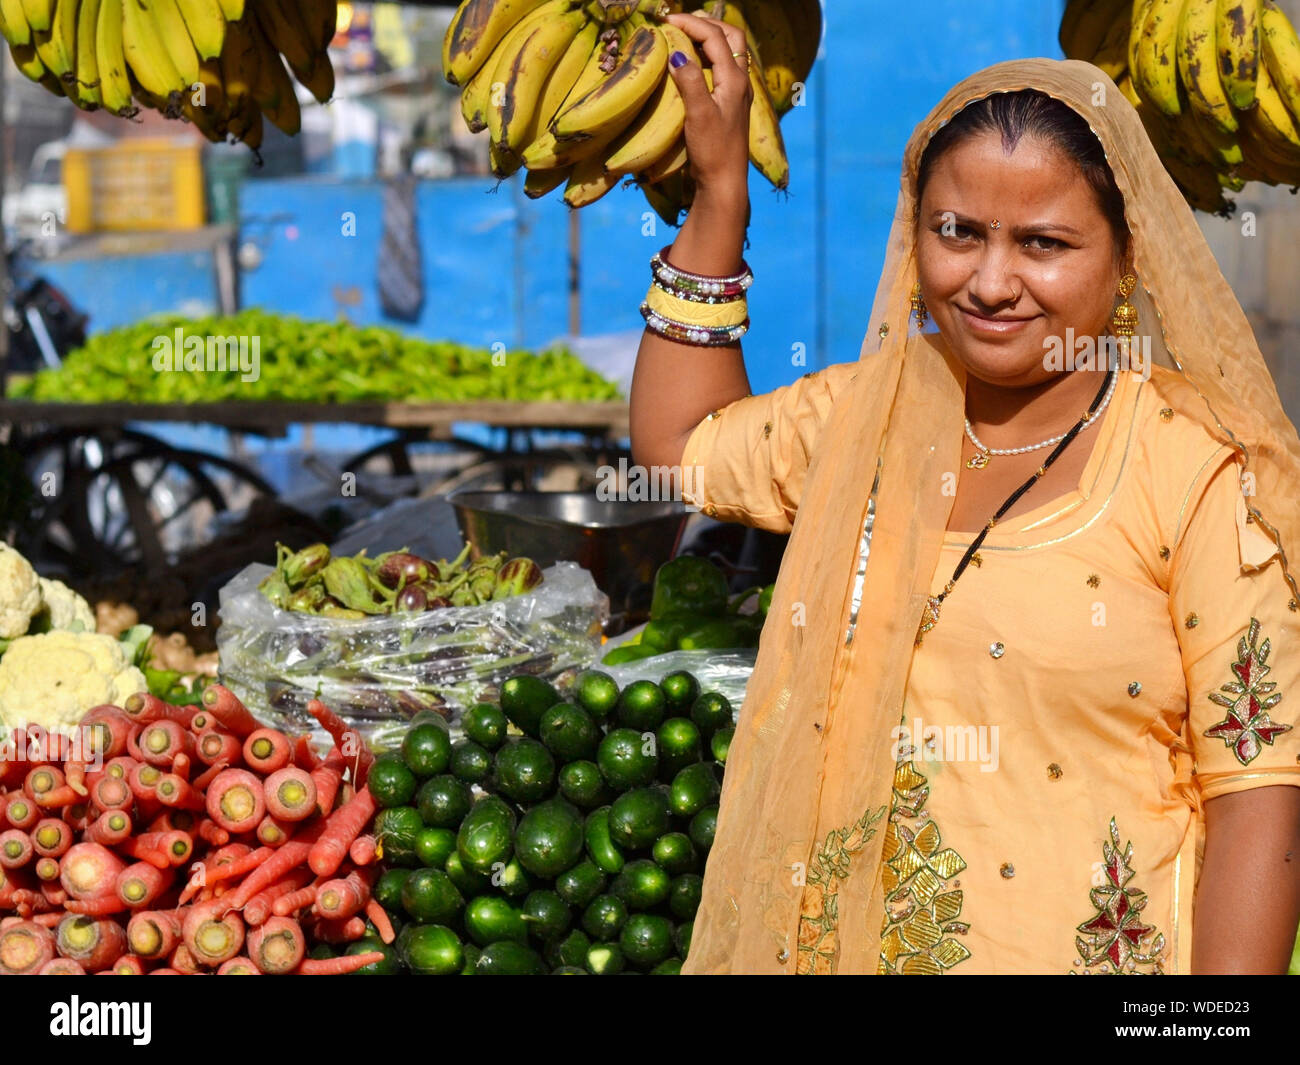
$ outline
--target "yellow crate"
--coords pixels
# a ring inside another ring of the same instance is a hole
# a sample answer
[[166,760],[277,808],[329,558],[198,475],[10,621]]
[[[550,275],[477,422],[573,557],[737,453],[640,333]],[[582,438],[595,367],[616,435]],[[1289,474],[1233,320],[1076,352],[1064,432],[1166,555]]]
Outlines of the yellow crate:
[[178,143],[164,139],[141,138],[124,140],[113,146],[99,149],[68,149],[63,164],[63,178],[67,199],[67,227],[72,232],[163,230],[193,229],[205,225],[205,202],[201,145]]

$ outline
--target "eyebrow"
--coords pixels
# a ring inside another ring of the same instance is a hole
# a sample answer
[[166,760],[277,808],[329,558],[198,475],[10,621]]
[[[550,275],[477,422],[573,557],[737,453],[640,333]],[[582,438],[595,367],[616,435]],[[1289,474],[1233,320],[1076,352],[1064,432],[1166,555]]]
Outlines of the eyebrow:
[[[1083,237],[1083,233],[1067,224],[1047,221],[1043,221],[1013,228],[1013,232],[1024,234],[1045,231],[1055,231],[1068,233],[1077,237]],[[944,216],[951,214],[955,222],[973,227],[978,227],[986,224],[976,219],[954,212],[936,209],[931,215],[931,219],[940,219]]]

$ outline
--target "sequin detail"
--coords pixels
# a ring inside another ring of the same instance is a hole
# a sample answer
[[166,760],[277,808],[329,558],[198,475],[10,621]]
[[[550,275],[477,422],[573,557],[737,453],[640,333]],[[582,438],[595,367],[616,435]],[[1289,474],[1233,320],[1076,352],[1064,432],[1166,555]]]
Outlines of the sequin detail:
[[1127,690],[1130,697],[1136,698],[1141,693],[1142,689],[1141,683],[1137,681],[1133,681],[1128,685]]
[[1187,629],[1194,629],[1200,622],[1199,615],[1195,612],[1190,612],[1187,616],[1184,623]]
[[1086,581],[1087,585],[1092,588],[1098,588],[1101,582],[1099,575],[1094,573],[1089,575]]
[[995,659],[999,659],[1005,654],[1005,647],[1003,643],[999,641],[990,645],[989,652],[990,656]]
[[796,970],[798,975],[833,975],[838,962],[838,887],[851,873],[851,859],[874,837],[877,824],[885,817],[885,806],[873,812],[869,810],[854,824],[830,832],[818,847],[811,861],[806,880],[799,926],[798,956]]
[[1055,781],[1060,779],[1063,775],[1063,771],[1060,765],[1056,763],[1050,763],[1047,768],[1049,779]]
[[1089,899],[1096,911],[1092,917],[1078,926],[1075,945],[1080,957],[1075,963],[1083,973],[1119,973],[1125,969],[1131,973],[1160,974],[1164,971],[1161,955],[1165,947],[1164,935],[1141,921],[1141,913],[1149,901],[1145,892],[1127,886],[1134,876],[1131,840],[1121,849],[1116,820],[1112,817],[1109,823],[1110,840],[1103,843],[1103,865],[1106,881],[1103,886],[1091,888]]
[[1210,701],[1227,709],[1224,719],[1204,731],[1206,737],[1221,739],[1230,747],[1241,764],[1248,765],[1262,750],[1261,744],[1272,745],[1276,736],[1291,730],[1292,725],[1273,723],[1267,712],[1281,701],[1282,693],[1276,691],[1277,683],[1263,680],[1272,667],[1266,665],[1271,649],[1269,638],[1257,645],[1260,626],[1258,620],[1252,617],[1246,635],[1240,638],[1237,646],[1238,660],[1229,665],[1237,680],[1221,685],[1219,691],[1207,694]]
[[1169,422],[1173,418],[1175,411],[1171,408],[1166,407],[1159,410],[1159,415],[1162,421]]
[[964,896],[953,881],[966,867],[966,862],[952,847],[943,847],[939,828],[933,819],[921,816],[929,794],[928,779],[908,760],[897,765],[893,789],[893,802],[882,854],[882,872],[886,912],[883,924],[879,974],[940,974],[970,957],[970,950],[954,936],[967,934],[970,925],[959,920]]

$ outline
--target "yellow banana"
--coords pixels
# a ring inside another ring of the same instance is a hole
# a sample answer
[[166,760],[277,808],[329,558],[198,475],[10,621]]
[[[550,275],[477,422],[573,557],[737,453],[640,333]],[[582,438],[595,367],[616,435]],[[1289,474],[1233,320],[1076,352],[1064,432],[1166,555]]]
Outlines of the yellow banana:
[[80,0],[76,36],[75,85],[69,85],[69,96],[84,110],[94,110],[102,106],[101,78],[98,72],[96,49],[96,37],[100,0]]
[[337,30],[337,0],[295,0],[302,23],[313,36],[312,42],[318,54],[327,49]]
[[[1133,71],[1135,86],[1142,97],[1151,101],[1163,114],[1178,116],[1182,110],[1178,88],[1178,66],[1176,56],[1180,19],[1186,0],[1154,0],[1146,16],[1137,50],[1138,63]],[[1214,0],[1192,0],[1192,2],[1206,2],[1213,4]]]
[[1239,110],[1247,110],[1254,105],[1260,49],[1260,0],[1217,0],[1216,23],[1216,43],[1222,80],[1226,94],[1233,106]]
[[224,41],[226,18],[217,0],[175,0],[195,49],[201,59],[213,59],[220,56]]
[[[598,60],[594,53],[602,26],[589,21],[569,45],[558,63],[547,78],[529,123],[519,135],[520,150],[535,141],[547,128],[590,63],[594,66]],[[513,140],[513,122],[511,133]]]
[[289,0],[265,0],[255,6],[259,21],[271,43],[278,51],[284,54],[295,74],[302,80],[310,76],[316,63],[318,50],[315,44],[315,37],[309,28],[303,24],[298,8]]
[[178,72],[163,43],[158,26],[139,0],[121,0],[123,16],[122,45],[129,69],[144,90],[164,100],[173,92],[182,92],[191,84]]
[[248,35],[256,52],[256,74],[253,81],[254,97],[265,116],[287,135],[294,136],[301,130],[301,115],[294,85],[281,57],[266,35],[263,10],[260,6],[255,12],[257,17],[248,27]]
[[10,52],[17,68],[25,76],[34,82],[43,83],[43,79],[50,77],[33,44],[29,43],[24,45],[10,45]]
[[642,172],[666,154],[683,135],[685,119],[685,106],[675,81],[666,75],[632,125],[612,143],[610,153],[603,164],[612,174],[633,174]]
[[1270,0],[1265,0],[1260,14],[1261,43],[1264,61],[1260,68],[1266,67],[1276,91],[1285,103],[1292,117],[1300,122],[1300,39],[1285,13]]
[[76,54],[76,31],[78,8],[77,0],[57,0],[53,14],[53,20],[48,30],[42,31],[33,28],[32,40],[43,63],[50,74],[66,81],[74,77]]
[[1113,31],[1115,22],[1122,16],[1126,30],[1132,13],[1132,0],[1070,0],[1062,17],[1058,37],[1062,51],[1067,58],[1092,61],[1101,49],[1103,41]]
[[1205,147],[1205,153],[1215,166],[1225,166],[1230,168],[1242,162],[1244,156],[1237,133],[1225,133],[1193,108],[1188,117],[1192,120],[1184,124],[1184,128],[1198,136]]
[[466,0],[450,25],[444,43],[444,74],[453,85],[464,86],[478,73],[496,47],[517,23],[541,4],[545,0]]
[[1287,107],[1272,77],[1270,66],[1266,63],[1259,67],[1256,96],[1257,106],[1244,114],[1256,137],[1282,158],[1286,159],[1300,152],[1300,128]]
[[131,89],[123,47],[123,0],[101,0],[94,36],[97,69],[100,81],[100,89],[103,105],[106,109],[120,115],[134,114]]
[[671,226],[676,227],[687,198],[685,174],[679,172],[658,183],[642,185],[641,190],[651,206],[661,218]]
[[[553,119],[540,134],[524,148],[523,161],[530,169],[553,169],[570,166],[607,146],[619,132],[612,128],[601,135],[560,139],[556,136]],[[570,104],[582,98],[604,82],[608,76],[603,68],[607,42],[627,39],[617,27],[601,27],[598,32],[596,43],[581,73],[556,111],[556,117]]]
[[546,195],[567,182],[573,171],[572,166],[546,170],[529,170],[524,183],[524,194],[533,200]]
[[684,134],[677,141],[674,145],[642,173],[638,175],[638,179],[641,183],[654,184],[684,169],[689,163]]
[[50,30],[54,22],[54,12],[55,4],[54,0],[21,0],[22,7],[25,13],[27,22],[31,31],[46,32]]
[[1127,10],[1112,21],[1094,55],[1086,58],[1103,71],[1117,83],[1128,68],[1129,20]]
[[519,155],[509,148],[493,142],[489,147],[489,158],[490,170],[495,177],[502,179],[508,178],[518,171],[523,163]]
[[798,81],[799,55],[793,29],[783,7],[775,0],[741,0],[741,7],[758,47],[766,84],[778,115],[786,113],[793,105],[794,86]]
[[821,3],[809,3],[805,0],[777,0],[778,5],[784,10],[787,20],[794,34],[798,64],[796,68],[796,82],[806,82],[813,67],[820,49],[823,29]]
[[31,29],[26,13],[20,0],[0,0],[0,33],[10,45],[19,46],[31,44]]
[[1248,116],[1243,123],[1241,135],[1247,155],[1246,159],[1237,169],[1238,174],[1250,180],[1257,180],[1280,186],[1293,186],[1300,183],[1300,155],[1285,159],[1278,156],[1255,135],[1251,121]]
[[187,87],[198,83],[200,58],[190,37],[176,0],[148,0],[144,5],[145,17],[153,22],[166,53]]
[[313,69],[308,77],[303,77],[300,72],[295,72],[300,83],[311,92],[315,99],[320,103],[325,104],[332,98],[335,87],[335,75],[329,55],[323,52],[318,55]]
[[553,128],[558,138],[586,135],[595,136],[614,128],[616,133],[627,127],[666,76],[669,50],[666,39],[657,27],[634,15],[627,21],[635,26],[622,48],[616,66],[604,80],[576,102],[566,105],[554,119]]
[[587,21],[582,10],[569,11],[569,0],[550,0],[520,21],[490,58],[494,88],[489,99],[490,106],[485,116],[491,141],[508,146],[512,152],[523,147],[523,139],[547,76],[563,56],[565,50]]
[[787,189],[789,181],[789,165],[777,114],[767,88],[753,35],[738,8],[732,3],[726,3],[723,8],[725,21],[745,31],[748,49],[756,56],[749,69],[749,76],[753,93],[749,125],[749,145],[751,162],[779,190]]
[[1216,40],[1216,24],[1217,8],[1215,0],[1188,0],[1179,28],[1177,51],[1179,71],[1191,105],[1222,131],[1230,133],[1237,131],[1238,123],[1219,76]]
[[1134,80],[1134,90],[1140,90],[1137,80],[1137,70],[1139,62],[1139,48],[1147,16],[1153,4],[1153,0],[1133,0],[1128,43],[1127,67]]
[[220,6],[223,14],[227,22],[237,21],[243,18],[245,6],[245,0],[218,0]]
[[608,172],[600,156],[593,156],[575,165],[566,187],[564,198],[566,203],[573,208],[581,208],[597,201],[614,188],[621,181],[621,175]]
[[491,103],[494,69],[492,64],[484,62],[476,73],[464,86],[461,93],[461,110],[469,131],[477,133],[487,128],[487,114]]

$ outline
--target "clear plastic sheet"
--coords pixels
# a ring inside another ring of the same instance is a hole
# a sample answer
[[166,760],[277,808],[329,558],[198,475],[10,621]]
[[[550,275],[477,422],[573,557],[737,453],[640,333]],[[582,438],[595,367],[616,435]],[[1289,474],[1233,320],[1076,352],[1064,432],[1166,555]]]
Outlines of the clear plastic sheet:
[[517,671],[558,681],[595,661],[610,605],[589,572],[572,562],[561,562],[543,571],[543,583],[529,593],[476,607],[447,608],[416,614],[394,614],[352,621],[327,618],[277,609],[258,591],[258,584],[272,567],[253,563],[238,574],[220,592],[221,625],[217,633],[221,678],[260,720],[293,732],[312,731],[316,740],[327,740],[305,707],[317,695],[378,750],[398,744],[410,717],[421,709],[440,709],[458,721],[460,712]]
[[728,699],[735,714],[739,713],[756,659],[757,649],[738,649],[734,650],[694,650],[676,651],[616,666],[607,666],[597,663],[594,667],[610,674],[621,688],[637,680],[647,679],[658,682],[667,674],[679,670],[687,670],[696,677],[703,692],[717,691]]

